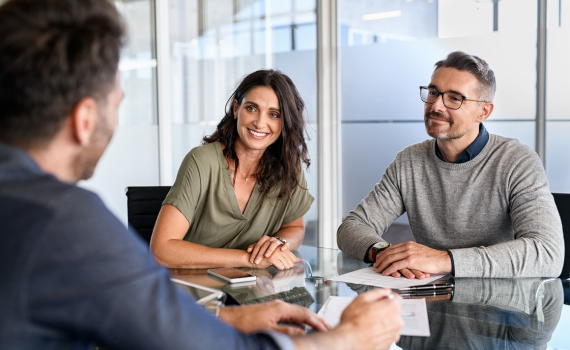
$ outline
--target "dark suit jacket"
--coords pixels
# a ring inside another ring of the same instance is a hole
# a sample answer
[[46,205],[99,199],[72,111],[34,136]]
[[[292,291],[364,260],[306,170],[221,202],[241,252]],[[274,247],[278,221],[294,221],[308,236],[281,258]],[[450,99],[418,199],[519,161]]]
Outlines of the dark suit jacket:
[[59,182],[56,178],[41,171],[31,158],[22,150],[0,143],[0,349],[89,349],[93,342],[116,349],[268,349],[293,345],[287,337],[268,332],[246,336],[216,319],[170,282],[168,270],[158,266],[143,243],[110,213],[95,194],[72,185]]

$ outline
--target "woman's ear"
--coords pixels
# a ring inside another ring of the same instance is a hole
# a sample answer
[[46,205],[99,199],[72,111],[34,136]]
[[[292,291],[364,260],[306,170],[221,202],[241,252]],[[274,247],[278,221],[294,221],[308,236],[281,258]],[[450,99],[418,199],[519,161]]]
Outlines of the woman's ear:
[[234,99],[233,104],[233,109],[234,119],[237,119],[237,117],[238,103],[237,99]]

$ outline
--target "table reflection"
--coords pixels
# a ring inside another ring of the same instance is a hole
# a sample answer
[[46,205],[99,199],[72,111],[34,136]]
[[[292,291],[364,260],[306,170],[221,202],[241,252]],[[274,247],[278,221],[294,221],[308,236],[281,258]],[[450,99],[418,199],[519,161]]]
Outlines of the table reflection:
[[[545,349],[560,319],[564,300],[564,292],[561,279],[488,279],[463,278],[455,280],[454,295],[426,298],[431,337],[413,337],[403,336],[397,345],[404,349]],[[291,269],[280,271],[272,267],[265,269],[241,269],[257,276],[257,281],[247,284],[231,284],[207,274],[207,270],[195,270],[177,269],[171,270],[176,278],[222,290],[242,304],[257,303],[277,298],[309,308],[317,313],[329,296],[355,296],[375,287],[330,281],[335,276],[369,266],[337,250],[302,246],[295,254],[302,260]]]

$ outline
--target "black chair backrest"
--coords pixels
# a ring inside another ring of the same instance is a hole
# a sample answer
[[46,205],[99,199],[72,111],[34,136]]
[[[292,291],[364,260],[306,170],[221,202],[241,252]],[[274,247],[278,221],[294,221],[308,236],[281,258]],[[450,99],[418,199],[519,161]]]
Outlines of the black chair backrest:
[[171,188],[170,186],[151,186],[147,187],[127,187],[126,191],[128,212],[128,220],[129,224],[146,242],[150,243],[151,236],[163,201]]
[[570,194],[552,193],[558,210],[561,218],[563,228],[565,251],[565,256],[563,268],[560,278],[570,278],[570,256],[569,258],[570,250]]

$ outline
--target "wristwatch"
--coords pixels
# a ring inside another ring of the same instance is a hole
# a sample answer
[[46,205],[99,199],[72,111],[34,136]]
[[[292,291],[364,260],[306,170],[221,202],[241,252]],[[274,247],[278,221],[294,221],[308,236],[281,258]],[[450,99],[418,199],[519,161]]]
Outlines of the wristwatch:
[[275,236],[276,239],[280,241],[284,244],[288,243],[287,242],[287,240],[281,237]]
[[372,250],[374,250],[374,254],[375,256],[380,252],[386,249],[390,246],[390,243],[383,241],[385,242],[379,242],[375,244],[372,246]]

